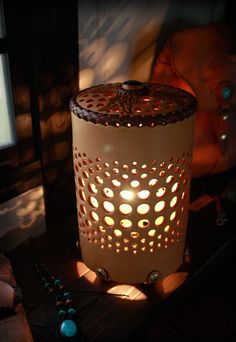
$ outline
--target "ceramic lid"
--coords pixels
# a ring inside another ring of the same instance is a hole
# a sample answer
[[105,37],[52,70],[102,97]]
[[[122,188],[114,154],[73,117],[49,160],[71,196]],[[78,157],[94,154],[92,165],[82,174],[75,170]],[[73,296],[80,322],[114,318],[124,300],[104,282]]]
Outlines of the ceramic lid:
[[97,124],[110,125],[118,127],[123,126],[130,127],[134,126],[138,127],[147,126],[165,125],[171,123],[175,123],[193,115],[196,110],[197,102],[194,96],[183,90],[165,85],[159,84],[142,83],[134,80],[130,80],[123,83],[115,83],[99,85],[80,91],[79,94],[72,98],[70,105],[71,112],[80,118]]

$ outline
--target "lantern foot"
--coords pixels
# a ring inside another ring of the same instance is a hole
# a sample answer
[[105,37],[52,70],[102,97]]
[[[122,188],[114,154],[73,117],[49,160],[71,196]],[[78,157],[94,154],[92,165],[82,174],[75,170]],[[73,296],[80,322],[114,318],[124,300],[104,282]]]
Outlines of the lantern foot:
[[108,275],[107,271],[103,268],[102,267],[98,267],[95,272],[97,276],[103,279],[104,280],[108,280]]
[[147,282],[150,283],[156,282],[156,281],[160,279],[160,272],[156,270],[154,271],[153,271],[150,273],[149,274],[147,278]]

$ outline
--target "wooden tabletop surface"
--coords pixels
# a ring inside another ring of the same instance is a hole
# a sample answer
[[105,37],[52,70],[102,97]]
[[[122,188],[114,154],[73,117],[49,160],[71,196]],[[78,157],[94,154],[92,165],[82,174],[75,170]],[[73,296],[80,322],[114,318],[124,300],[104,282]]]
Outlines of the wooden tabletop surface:
[[80,340],[85,341],[131,341],[135,340],[152,341],[199,341],[205,338],[209,341],[234,341],[235,335],[236,318],[235,307],[236,302],[235,289],[236,281],[235,254],[234,248],[235,242],[232,232],[232,222],[222,231],[217,231],[214,222],[215,209],[213,205],[209,205],[199,213],[191,213],[189,223],[190,246],[191,254],[187,256],[183,265],[179,271],[152,285],[143,284],[135,286],[104,281],[98,278],[82,261],[76,246],[77,236],[77,227],[66,226],[61,229],[49,229],[42,235],[17,247],[9,255],[17,282],[21,286],[24,296],[23,304],[27,315],[34,341],[47,342],[61,341],[58,335],[58,323],[55,304],[43,287],[35,268],[34,257],[37,254],[50,271],[57,277],[61,278],[63,283],[73,294],[73,300],[78,312],[75,318],[81,333]]

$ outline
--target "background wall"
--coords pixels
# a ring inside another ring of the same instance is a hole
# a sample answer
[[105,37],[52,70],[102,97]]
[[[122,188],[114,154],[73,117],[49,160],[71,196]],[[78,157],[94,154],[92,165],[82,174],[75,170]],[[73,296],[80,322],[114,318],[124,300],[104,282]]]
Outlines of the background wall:
[[101,0],[78,1],[79,49],[79,63],[80,67],[79,80],[79,88],[83,89],[99,83],[123,81],[127,79],[137,79],[141,81],[148,81],[153,59],[156,49],[161,49],[167,39],[172,32],[191,27],[207,24],[214,21],[219,21],[224,18],[227,5],[227,1],[219,0],[200,0],[196,1],[180,0],[152,0],[148,1],[142,0],[125,0],[121,1],[111,0],[109,1]]

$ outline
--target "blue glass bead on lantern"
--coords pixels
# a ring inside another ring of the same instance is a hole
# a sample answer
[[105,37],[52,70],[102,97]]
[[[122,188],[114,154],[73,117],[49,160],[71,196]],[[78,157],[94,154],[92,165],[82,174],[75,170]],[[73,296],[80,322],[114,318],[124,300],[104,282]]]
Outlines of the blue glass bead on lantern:
[[229,100],[231,98],[232,94],[232,88],[229,86],[225,85],[225,87],[224,85],[222,91],[222,95],[224,99],[225,100]]
[[60,332],[63,337],[72,337],[76,335],[78,330],[76,325],[74,321],[69,319],[68,319],[64,321],[63,321],[60,327]]

